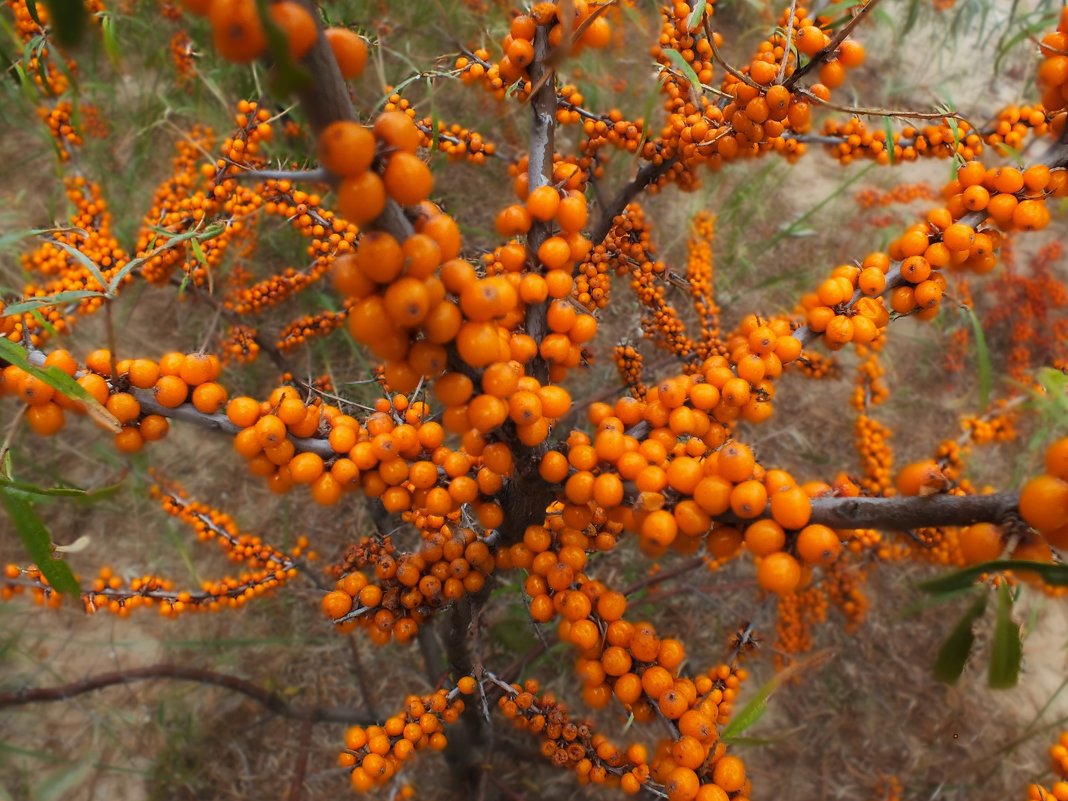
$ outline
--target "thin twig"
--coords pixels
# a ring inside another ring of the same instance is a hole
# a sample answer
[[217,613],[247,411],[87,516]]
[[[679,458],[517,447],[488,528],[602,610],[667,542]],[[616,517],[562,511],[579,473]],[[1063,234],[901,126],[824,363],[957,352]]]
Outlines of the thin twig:
[[643,191],[646,187],[655,182],[667,172],[676,162],[676,157],[672,156],[657,163],[651,162],[642,167],[631,181],[623,187],[620,191],[601,212],[599,219],[591,232],[591,239],[594,245],[600,244],[609,233],[616,217],[623,213],[629,203]]
[[359,650],[359,645],[354,635],[350,633],[348,637],[352,659],[352,671],[357,681],[364,702],[370,715],[375,718],[379,718],[374,699],[374,695],[371,691],[366,673]]
[[785,76],[785,72],[790,58],[791,48],[793,44],[794,26],[797,0],[791,0],[787,33],[787,38],[782,60],[777,76],[776,83],[781,84]]
[[955,119],[967,122],[959,113],[952,111],[917,112],[902,110],[896,110],[868,107],[856,107],[841,105],[822,99],[805,89],[799,89],[796,93],[808,100],[827,108],[851,114],[863,116],[876,116],[912,119]]
[[826,46],[812,57],[810,61],[792,74],[783,85],[788,89],[792,89],[798,81],[834,54],[842,43],[852,31],[878,4],[881,0],[869,0],[857,12],[836,34]]
[[254,180],[265,181],[269,180],[286,181],[297,181],[315,183],[329,183],[331,179],[330,173],[321,167],[307,170],[270,170],[266,169],[246,170],[234,173],[231,177],[241,180]]
[[61,701],[111,686],[128,684],[141,681],[161,679],[188,681],[221,687],[246,696],[259,703],[272,713],[284,717],[315,722],[339,722],[369,724],[375,721],[365,710],[315,706],[306,707],[294,706],[277,694],[239,677],[184,665],[163,663],[137,668],[129,668],[95,675],[79,681],[57,686],[20,690],[0,694],[0,709],[30,704]]
[[709,17],[706,15],[703,20],[703,25],[708,42],[709,42],[714,60],[725,70],[735,78],[750,86],[759,90],[764,88],[754,81],[750,76],[739,71],[726,62],[720,53],[716,44],[714,34],[711,29]]
[[625,595],[630,595],[642,589],[679,577],[704,566],[707,562],[706,556],[698,556],[690,559],[669,570],[650,574],[641,579],[637,580],[620,591]]
[[302,722],[300,731],[299,748],[293,778],[286,801],[301,801],[304,781],[306,775],[313,721],[309,717]]

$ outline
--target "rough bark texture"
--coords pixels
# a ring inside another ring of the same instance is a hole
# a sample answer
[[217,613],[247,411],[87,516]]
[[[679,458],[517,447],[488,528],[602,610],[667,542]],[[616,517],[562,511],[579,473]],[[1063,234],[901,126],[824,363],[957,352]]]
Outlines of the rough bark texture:
[[898,531],[929,526],[965,526],[980,522],[1001,522],[1017,514],[1018,494],[1013,492],[995,494],[960,496],[940,494],[924,496],[899,496],[888,498],[817,498],[812,501],[812,522],[840,529],[873,528]]
[[[534,41],[535,57],[528,69],[532,87],[541,84],[531,98],[532,120],[528,166],[528,183],[530,191],[552,183],[557,101],[555,76],[546,74],[553,70],[547,63],[550,50],[548,26],[538,26]],[[551,235],[551,223],[534,220],[526,241],[528,265],[531,271],[540,272],[537,252],[543,242]],[[525,326],[527,334],[539,342],[547,333],[547,303],[529,305],[526,311]],[[537,354],[530,365],[530,374],[543,383],[548,379],[548,364]]]

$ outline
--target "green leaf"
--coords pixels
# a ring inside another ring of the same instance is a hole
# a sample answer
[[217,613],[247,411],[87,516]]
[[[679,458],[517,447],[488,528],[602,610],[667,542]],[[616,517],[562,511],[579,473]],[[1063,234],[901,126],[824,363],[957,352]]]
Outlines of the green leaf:
[[944,642],[940,649],[935,661],[934,674],[939,681],[950,684],[956,683],[962,674],[966,663],[975,642],[974,625],[986,608],[988,595],[984,590],[967,610],[957,625]]
[[43,575],[57,592],[77,596],[81,591],[78,583],[68,565],[52,556],[52,545],[49,533],[30,503],[7,486],[0,484],[0,500],[12,521],[17,532],[32,560],[40,569]]
[[35,309],[30,311],[31,316],[35,319],[42,328],[47,331],[49,335],[54,337],[58,335],[58,332],[54,326],[43,317],[39,310]]
[[975,585],[970,585],[964,588],[942,593],[934,594],[929,597],[923,597],[900,610],[899,617],[905,618],[931,608],[956,601],[972,594]]
[[832,654],[826,648],[781,670],[758,689],[757,695],[746,704],[721,732],[720,736],[725,742],[732,743],[745,731],[757,722],[767,710],[767,703],[772,694],[781,686],[803,670],[824,663]]
[[64,228],[28,229],[0,235],[0,251],[4,250],[26,238],[50,233],[71,231],[85,235],[88,235],[84,230],[76,227],[68,227]]
[[[765,243],[764,247],[769,248],[776,244],[786,236],[796,236],[798,231],[802,231],[802,224],[842,194],[852,185],[861,179],[877,165],[873,162],[860,169],[855,174],[836,186],[834,190],[816,204],[811,206],[795,219],[788,223],[784,222],[776,233]],[[738,226],[738,230],[743,230],[744,226]]]
[[57,43],[64,47],[71,47],[79,43],[87,27],[88,15],[82,0],[45,0],[49,18],[49,27],[53,37]]
[[115,66],[119,66],[121,62],[121,50],[115,32],[115,17],[111,14],[105,14],[102,19],[101,26],[105,51],[109,59]]
[[702,89],[700,82],[696,73],[691,66],[677,50],[668,48],[664,50],[677,69],[681,72],[690,84],[693,91],[700,94]]
[[[953,137],[954,154],[952,163],[950,167],[950,181],[956,177],[957,169],[967,163],[959,151],[959,147],[962,140],[958,123],[955,117],[947,117],[945,120],[951,130]],[[947,103],[943,106],[947,113],[954,113],[956,110],[953,105]]]
[[190,246],[194,256],[197,261],[202,267],[207,268],[208,262],[206,254],[197,238],[190,239]]
[[970,320],[976,345],[977,366],[979,375],[980,404],[984,409],[988,404],[992,387],[992,371],[990,355],[981,322],[971,307],[965,307]]
[[731,743],[746,730],[759,721],[767,709],[767,702],[771,695],[779,687],[779,683],[774,676],[758,690],[757,696],[749,701],[721,732],[721,738],[724,742]]
[[698,0],[692,10],[687,22],[687,27],[688,31],[693,31],[700,26],[704,18],[707,4],[706,0]]
[[1022,649],[1019,628],[1012,618],[1013,600],[1012,592],[1004,581],[998,588],[998,602],[992,652],[988,675],[988,686],[997,689],[1006,689],[1016,686],[1022,657]]
[[108,289],[108,283],[105,279],[98,266],[85,254],[70,244],[53,239],[49,240],[51,244],[69,253],[72,257],[86,268],[97,280],[102,289]]
[[919,588],[923,591],[932,594],[951,592],[969,587],[982,575],[997,572],[1010,570],[1018,574],[1022,572],[1036,573],[1046,583],[1052,586],[1068,586],[1068,565],[1015,560],[996,560],[976,565],[920,584]]
[[82,501],[97,501],[115,495],[122,487],[121,483],[108,486],[93,490],[87,490],[75,487],[42,487],[26,482],[22,482],[6,479],[0,479],[0,486],[23,496],[64,497],[71,498]]
[[33,20],[38,26],[42,25],[37,9],[36,0],[26,0],[26,4],[27,10]]
[[4,337],[0,337],[0,357],[33,375],[68,397],[81,401],[85,404],[87,413],[97,422],[116,434],[121,430],[121,426],[117,419],[75,380],[57,367],[39,367],[31,363],[27,351]]
[[998,44],[996,57],[993,66],[994,74],[1000,72],[1001,64],[1004,59],[1016,45],[1025,40],[1039,35],[1046,29],[1056,23],[1058,17],[1057,13],[1047,13],[1038,17],[1035,23],[1023,27],[1011,37]]
[[225,229],[225,224],[216,224],[199,231],[189,231],[185,233],[173,236],[164,243],[143,256],[133,259],[123,266],[114,276],[109,287],[109,293],[114,294],[122,280],[133,270],[137,268],[146,261],[184,241],[193,240],[194,254],[206,265],[206,259],[203,250],[198,247],[199,242],[207,241],[221,234]]
[[34,83],[29,77],[24,68],[22,62],[16,62],[13,66],[18,76],[20,89],[25,99],[32,103],[37,103],[37,95]]
[[889,165],[892,167],[895,161],[894,147],[893,130],[889,116],[884,118],[883,120],[886,137],[886,145]]
[[92,290],[73,290],[60,292],[50,296],[36,298],[9,306],[4,309],[4,315],[24,314],[38,308],[69,303],[91,297],[106,297],[105,293]]

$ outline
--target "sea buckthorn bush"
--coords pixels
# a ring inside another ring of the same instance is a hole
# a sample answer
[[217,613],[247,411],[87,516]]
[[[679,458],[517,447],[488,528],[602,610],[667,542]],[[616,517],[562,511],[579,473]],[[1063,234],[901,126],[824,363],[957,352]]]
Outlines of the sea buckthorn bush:
[[[0,708],[60,700],[143,679],[178,679],[220,686],[300,724],[288,798],[353,791],[391,798],[571,795],[575,784],[674,801],[738,801],[789,796],[770,741],[748,735],[777,689],[804,687],[827,660],[825,621],[856,643],[889,575],[916,582],[911,611],[938,603],[956,611],[922,666],[931,687],[983,673],[996,690],[1029,680],[1020,627],[1039,601],[1059,610],[1068,580],[1068,324],[1062,234],[1068,174],[1068,10],[1046,1],[999,18],[998,93],[922,107],[924,91],[880,92],[888,28],[903,42],[920,41],[914,25],[975,22],[952,3],[790,3],[747,11],[725,1],[343,4],[290,0],[169,0],[149,5],[7,1],[5,30],[17,45],[6,90],[23,135],[47,140],[55,174],[30,161],[18,175],[61,191],[63,209],[10,236],[0,292],[0,496],[6,517],[0,597],[29,620],[31,604],[182,628],[192,615],[300,601],[301,625],[350,644],[354,676],[336,688],[266,687],[182,662],[123,668],[58,687],[0,682]],[[182,548],[189,580],[88,514],[69,544],[59,534],[60,504],[107,502],[149,531],[174,518],[176,535],[221,549],[232,570],[209,579]],[[929,797],[922,782],[850,757],[872,798]],[[1022,799],[1068,798],[1065,782],[1027,775],[1012,788]],[[868,171],[890,177],[847,195],[848,219],[832,223],[817,213]],[[885,650],[940,624],[922,611],[878,639]],[[308,766],[316,724],[333,727],[333,764]],[[714,647],[673,605],[732,626]],[[1061,779],[1068,768],[1067,734],[1048,752]],[[122,86],[145,120],[115,118]],[[806,168],[810,186],[840,184],[825,201],[790,177]],[[825,775],[821,797],[854,786]],[[991,783],[945,775],[959,792]],[[330,706],[357,686],[362,707]],[[378,649],[370,671],[359,654],[368,641]],[[729,589],[707,595],[708,575]]]

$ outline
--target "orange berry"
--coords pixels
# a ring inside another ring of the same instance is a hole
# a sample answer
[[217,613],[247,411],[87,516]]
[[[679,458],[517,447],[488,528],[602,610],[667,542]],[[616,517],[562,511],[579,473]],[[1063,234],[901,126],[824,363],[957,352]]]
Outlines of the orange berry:
[[209,15],[215,47],[225,59],[239,63],[248,63],[256,59],[266,50],[267,41],[255,0],[212,0]]
[[335,121],[322,130],[318,138],[318,153],[321,166],[333,173],[344,178],[355,177],[367,171],[373,161],[375,153],[375,139],[369,128],[350,121]]
[[337,210],[344,219],[361,226],[371,222],[381,214],[385,207],[386,199],[386,190],[381,178],[372,171],[367,171],[357,176],[343,179],[337,187]]
[[1068,437],[1064,437],[1056,441],[1047,448],[1045,455],[1045,466],[1047,473],[1061,479],[1068,480]]
[[786,540],[785,533],[782,526],[771,520],[764,519],[754,522],[746,528],[744,538],[747,549],[756,556],[766,556],[772,553],[782,550]]
[[747,480],[735,486],[731,493],[730,500],[731,508],[738,517],[749,519],[760,516],[765,510],[767,502],[767,492],[762,482],[754,480]]
[[528,196],[526,200],[526,208],[532,217],[540,221],[546,222],[553,219],[556,215],[561,203],[561,199],[558,191],[555,187],[547,185],[534,189]]
[[808,564],[825,565],[831,563],[837,558],[841,550],[841,543],[836,533],[828,527],[820,524],[811,524],[802,529],[798,535],[796,546],[798,555]]
[[1041,531],[1059,529],[1068,523],[1068,482],[1047,474],[1043,474],[1027,482],[1021,490],[1019,502],[1020,514],[1028,524]]
[[716,762],[713,771],[713,780],[715,784],[727,793],[733,793],[742,789],[745,783],[745,771],[744,764],[740,758],[730,755],[725,755]]
[[286,38],[290,56],[294,59],[301,59],[315,43],[318,35],[318,29],[315,21],[305,8],[298,3],[291,0],[283,0],[269,5],[268,12],[272,20],[282,31]]
[[811,514],[811,500],[801,488],[795,486],[771,493],[770,504],[772,516],[777,523],[787,529],[801,529],[807,524]]
[[225,389],[218,383],[210,381],[195,387],[192,396],[192,403],[197,410],[205,414],[213,414],[217,412],[226,404],[228,395]]
[[788,595],[798,588],[801,578],[801,569],[796,559],[788,553],[780,551],[763,558],[757,569],[757,581],[762,588],[777,595]]
[[966,565],[972,565],[997,559],[1001,554],[1004,548],[1003,533],[999,527],[989,523],[980,523],[962,529],[959,538],[960,549]]
[[206,382],[214,380],[219,375],[219,366],[218,361],[215,357],[200,353],[195,353],[184,356],[178,375],[188,385],[194,387]]
[[353,604],[353,598],[345,592],[337,590],[326,593],[321,600],[321,607],[324,614],[331,619],[336,619],[341,617],[348,613],[352,608]]
[[331,27],[324,30],[324,35],[330,47],[342,75],[346,79],[356,78],[362,73],[367,59],[367,46],[365,41],[354,32],[343,28]]
[[376,138],[386,143],[389,147],[412,154],[416,153],[422,141],[422,137],[411,118],[406,114],[400,111],[389,111],[379,115],[374,124],[373,129]]
[[63,426],[65,421],[63,409],[55,403],[47,402],[41,404],[30,406],[26,412],[27,423],[36,434],[43,436],[51,436],[60,430]]
[[412,153],[402,151],[393,154],[388,160],[383,176],[386,190],[390,197],[402,205],[409,206],[417,205],[428,198],[433,188],[433,177],[428,167],[422,160]]
[[908,465],[898,473],[895,482],[898,491],[903,495],[924,495],[936,493],[942,491],[948,487],[948,481],[937,464],[932,460],[926,460]]

